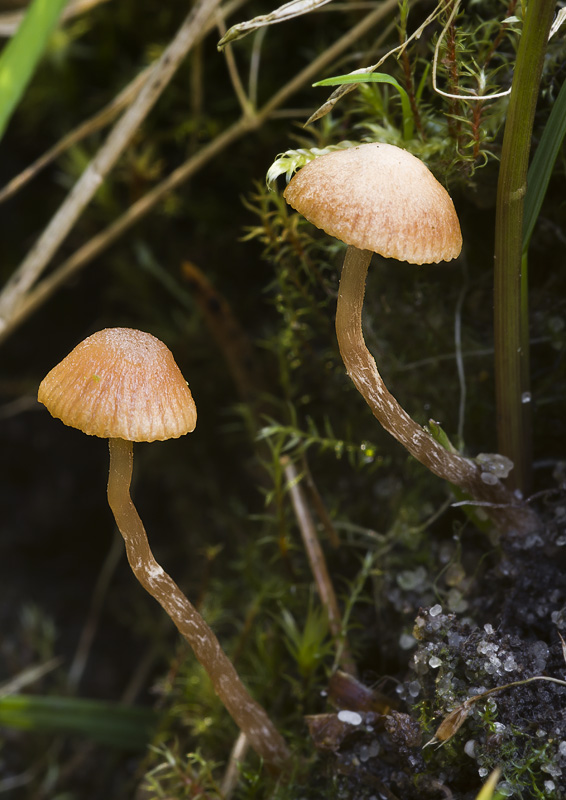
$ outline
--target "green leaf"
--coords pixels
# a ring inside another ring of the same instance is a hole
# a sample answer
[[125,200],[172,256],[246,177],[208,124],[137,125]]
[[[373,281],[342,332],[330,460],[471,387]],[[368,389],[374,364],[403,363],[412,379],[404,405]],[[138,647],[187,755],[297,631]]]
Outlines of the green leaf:
[[[463,512],[476,526],[479,530],[487,533],[491,527],[491,523],[481,508],[474,506],[472,502],[470,504],[461,506]],[[434,440],[443,446],[448,452],[455,453],[459,452],[454,446],[440,424],[431,419],[428,423],[427,428]],[[450,483],[451,490],[457,502],[464,502],[469,500],[472,501],[472,497],[457,486]]]
[[496,791],[496,787],[500,777],[501,777],[501,770],[497,767],[490,775],[475,800],[496,800],[494,799],[504,796],[497,792]]
[[393,76],[383,73],[375,73],[370,73],[348,74],[324,79],[312,85],[315,86],[328,86],[348,84],[367,83],[385,83],[394,87],[399,93],[402,105],[403,121],[403,137],[406,141],[412,138],[414,131],[414,124],[412,112],[408,95],[404,89]]
[[527,249],[539,213],[561,144],[566,133],[566,81],[562,86],[548,119],[541,139],[528,171],[527,182],[527,191],[525,199],[523,226],[523,252]]
[[5,47],[0,57],[0,137],[2,136],[13,112],[20,100],[44,51],[50,35],[54,29],[68,0],[33,0],[17,32]]
[[139,750],[147,746],[151,740],[157,720],[155,713],[149,709],[114,704],[101,701],[68,697],[42,696],[16,694],[0,697],[0,726],[40,733],[61,733],[82,734],[101,744],[128,750]]
[[453,445],[448,436],[439,423],[431,419],[430,418],[428,425],[428,429],[432,437],[450,453],[458,453],[457,448]]

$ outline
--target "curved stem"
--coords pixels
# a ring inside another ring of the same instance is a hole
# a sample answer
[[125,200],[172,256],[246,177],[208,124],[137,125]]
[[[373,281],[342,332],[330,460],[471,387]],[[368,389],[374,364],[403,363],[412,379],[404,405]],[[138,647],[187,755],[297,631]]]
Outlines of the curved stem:
[[143,524],[132,502],[129,491],[132,473],[133,453],[132,442],[119,439],[109,439],[110,465],[108,487],[108,502],[125,542],[128,560],[134,574],[143,587],[159,602],[192,648],[197,658],[209,676],[215,691],[240,729],[247,737],[251,745],[268,766],[279,772],[290,757],[290,753],[283,739],[263,709],[250,695],[242,683],[234,667],[222,649],[214,633],[176,584],[154,559]]
[[376,363],[364,341],[362,326],[362,311],[367,273],[372,253],[349,246],[346,253],[340,284],[336,316],[336,329],[339,347],[348,374],[383,427],[403,445],[405,449],[432,472],[469,493],[475,500],[498,505],[485,509],[492,520],[504,530],[515,529],[525,533],[536,525],[536,517],[527,507],[515,504],[514,496],[501,484],[487,485],[481,479],[481,472],[474,462],[447,450],[409,416],[387,389],[378,371]]

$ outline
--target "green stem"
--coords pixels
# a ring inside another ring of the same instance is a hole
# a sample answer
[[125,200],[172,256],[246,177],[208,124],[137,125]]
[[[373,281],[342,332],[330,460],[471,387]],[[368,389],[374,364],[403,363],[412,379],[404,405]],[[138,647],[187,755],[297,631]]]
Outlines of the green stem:
[[56,26],[68,0],[34,0],[29,6],[17,32],[4,48],[0,60],[0,139],[14,111],[21,99],[46,48],[49,38]]
[[263,709],[248,693],[231,662],[225,654],[212,630],[176,584],[154,559],[143,524],[132,502],[129,490],[131,481],[133,458],[133,442],[117,439],[109,439],[110,465],[108,485],[108,501],[125,543],[128,560],[134,574],[143,587],[159,602],[181,633],[191,646],[195,655],[209,676],[215,691],[238,726],[248,739],[252,747],[273,771],[279,772],[290,759],[290,754],[283,739]]
[[530,491],[532,476],[532,402],[530,372],[530,340],[529,317],[528,268],[528,250],[523,250],[521,258],[521,337],[522,341],[521,348],[521,400],[523,443],[523,452],[525,456],[525,482],[514,487],[526,493]]
[[498,450],[513,461],[514,467],[510,477],[513,487],[525,492],[529,489],[531,468],[527,430],[530,426],[530,403],[521,401],[529,391],[529,374],[526,347],[528,341],[527,294],[526,280],[522,277],[523,211],[533,122],[547,41],[555,9],[555,0],[530,0],[519,45],[502,148],[497,198],[495,250],[494,298],[495,312],[494,325]]

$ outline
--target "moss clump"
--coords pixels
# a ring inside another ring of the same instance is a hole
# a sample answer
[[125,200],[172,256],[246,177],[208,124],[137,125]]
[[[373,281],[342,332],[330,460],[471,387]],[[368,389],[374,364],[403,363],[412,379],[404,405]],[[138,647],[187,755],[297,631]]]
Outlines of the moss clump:
[[[438,605],[421,612],[416,620],[415,635],[419,642],[411,664],[415,677],[404,686],[405,699],[417,698],[421,723],[431,743],[439,743],[439,748],[427,750],[427,770],[446,773],[450,786],[465,791],[466,782],[486,778],[497,765],[503,770],[498,789],[506,796],[521,798],[566,798],[562,777],[566,764],[566,722],[563,711],[566,686],[543,681],[507,686],[513,682],[548,674],[562,675],[559,648],[533,636],[527,637],[505,632],[488,623],[482,627],[469,620],[458,620],[455,614],[446,614]],[[497,687],[503,687],[500,692],[484,695]]]

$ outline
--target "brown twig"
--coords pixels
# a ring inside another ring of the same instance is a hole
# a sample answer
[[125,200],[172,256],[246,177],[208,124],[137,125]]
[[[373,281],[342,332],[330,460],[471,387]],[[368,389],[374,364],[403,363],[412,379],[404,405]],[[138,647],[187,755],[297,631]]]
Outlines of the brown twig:
[[249,746],[248,738],[241,731],[234,744],[231,752],[229,761],[223,776],[220,788],[221,794],[224,800],[229,800],[234,792],[240,777],[240,765],[245,759]]
[[0,330],[5,328],[11,316],[29,290],[37,280],[62,242],[70,231],[76,221],[118,159],[194,44],[200,39],[204,25],[221,0],[197,0],[196,4],[189,13],[173,40],[165,50],[135,100],[113,128],[106,141],[85,170],[28,255],[7,282],[0,294]]
[[64,137],[24,170],[7,183],[0,191],[0,202],[3,202],[20,190],[42,170],[70,148],[90,135],[106,126],[133,100],[149,77],[152,67],[148,67],[140,73],[106,106],[99,112],[84,122]]
[[305,550],[321,602],[327,614],[330,631],[337,643],[338,649],[336,661],[345,672],[355,675],[357,671],[354,660],[351,655],[341,620],[341,614],[327,566],[326,561],[305,496],[296,467],[287,456],[282,456],[281,461],[287,483],[287,489],[289,493]]
[[[141,72],[107,105],[103,109],[70,132],[29,166],[16,176],[0,190],[0,202],[4,201],[22,189],[42,170],[73,146],[110,123],[136,96],[156,65],[152,64]],[[194,47],[191,74],[191,112],[194,117],[198,117],[202,109],[202,56],[200,43]],[[229,15],[242,6],[247,0],[233,0],[224,7],[224,16]],[[216,26],[210,20],[203,30],[203,38]]]
[[340,539],[316,485],[305,454],[302,459],[302,465],[305,487],[309,495],[310,499],[319,519],[325,530],[332,548],[340,548]]
[[[382,4],[369,14],[287,83],[251,118],[241,118],[190,158],[166,178],[135,203],[117,220],[76,251],[47,278],[31,290],[32,279],[26,291],[18,292],[17,305],[4,304],[7,308],[2,315],[0,337],[1,342],[75,272],[86,265],[103,252],[134,224],[138,222],[172,191],[190,178],[216,156],[240,138],[259,128],[267,120],[296,92],[315,77],[358,39],[397,7],[397,0],[385,0]],[[71,227],[72,223],[64,229],[60,229],[48,252],[43,254],[37,274],[49,263],[55,250]],[[23,264],[32,257],[38,256],[39,241]],[[54,231],[51,223],[47,230]]]
[[[25,15],[26,11],[17,11],[0,14],[0,37],[11,37],[16,33]],[[74,0],[68,4],[62,15],[62,20],[66,21],[71,19],[90,10],[94,7],[109,0]]]
[[[232,87],[240,105],[242,113],[244,117],[253,116],[254,110],[243,86],[237,66],[232,46],[228,44],[223,50],[224,55]],[[215,15],[217,27],[221,37],[226,33],[226,27],[222,10],[218,9]]]

